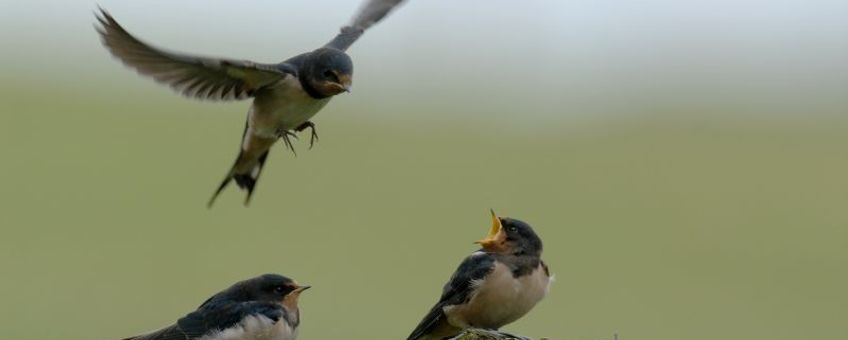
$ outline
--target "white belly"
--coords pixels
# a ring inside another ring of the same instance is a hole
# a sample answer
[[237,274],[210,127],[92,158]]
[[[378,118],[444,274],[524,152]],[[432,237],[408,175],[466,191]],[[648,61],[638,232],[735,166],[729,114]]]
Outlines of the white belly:
[[547,293],[550,283],[550,279],[541,265],[530,274],[518,278],[514,278],[509,268],[502,264],[496,263],[493,272],[489,274],[486,280],[474,283],[479,288],[466,305],[449,306],[444,309],[450,323],[459,328],[475,327],[482,328],[497,329],[518,319],[531,310]]
[[248,123],[252,133],[262,137],[272,138],[276,136],[278,130],[292,130],[309,120],[329,102],[330,98],[316,99],[309,96],[302,88],[298,80],[293,77],[287,77],[269,88],[269,91],[257,96],[254,100],[250,110]]
[[209,335],[203,336],[198,340],[294,340],[297,336],[297,329],[290,328],[286,322],[282,319],[276,322],[264,316],[249,316],[237,327],[232,327],[224,331]]

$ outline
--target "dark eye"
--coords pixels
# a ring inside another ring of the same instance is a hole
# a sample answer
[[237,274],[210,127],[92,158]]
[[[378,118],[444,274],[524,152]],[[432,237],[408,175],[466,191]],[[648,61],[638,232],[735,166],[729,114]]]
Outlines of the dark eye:
[[507,229],[511,232],[517,232],[517,228],[513,226],[511,226]]
[[275,288],[274,286],[274,291],[277,293],[284,293],[286,289],[284,286],[276,286]]
[[323,75],[328,79],[338,82],[338,78],[335,72],[334,72],[330,70],[325,70],[327,71],[324,71]]

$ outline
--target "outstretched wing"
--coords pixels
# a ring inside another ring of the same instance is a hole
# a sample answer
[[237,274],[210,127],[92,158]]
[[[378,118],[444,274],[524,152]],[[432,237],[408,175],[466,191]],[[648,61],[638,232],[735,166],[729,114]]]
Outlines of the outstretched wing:
[[174,325],[146,334],[128,338],[123,340],[192,340],[201,338],[212,333],[232,327],[241,322],[247,315],[264,316],[276,322],[285,317],[285,310],[277,303],[255,302],[232,302],[222,305],[202,307],[180,319]]
[[494,270],[495,260],[491,255],[481,252],[477,252],[466,258],[459,266],[443,289],[443,292],[439,300],[431,309],[407,339],[412,340],[418,339],[434,330],[440,326],[440,324],[447,321],[444,312],[444,307],[466,303],[471,297],[474,291],[475,285],[475,281],[482,279]]
[[340,32],[335,38],[324,46],[329,47],[344,51],[352,45],[364,32],[367,29],[384,18],[390,12],[405,0],[368,0],[360,9],[348,25],[342,27]]
[[136,70],[141,74],[149,76],[186,96],[202,99],[219,100],[236,100],[250,98],[255,91],[295,72],[284,64],[277,65],[192,56],[165,51],[146,44],[130,34],[105,10],[101,9],[97,18],[101,26],[95,28],[100,34],[105,47],[126,65]]

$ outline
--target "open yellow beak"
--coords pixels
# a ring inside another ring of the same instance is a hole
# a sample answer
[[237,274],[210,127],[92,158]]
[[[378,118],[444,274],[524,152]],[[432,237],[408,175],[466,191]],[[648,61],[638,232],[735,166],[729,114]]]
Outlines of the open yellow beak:
[[500,219],[493,210],[491,210],[492,220],[492,224],[490,230],[486,238],[474,242],[481,245],[485,249],[494,248],[492,247],[496,246],[503,237],[502,225]]

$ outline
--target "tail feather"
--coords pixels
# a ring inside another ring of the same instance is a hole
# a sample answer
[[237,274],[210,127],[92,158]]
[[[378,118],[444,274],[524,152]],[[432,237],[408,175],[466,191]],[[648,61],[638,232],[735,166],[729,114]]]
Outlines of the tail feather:
[[234,179],[239,188],[246,190],[247,194],[244,203],[246,207],[249,203],[257,182],[268,156],[269,151],[267,150],[261,154],[257,160],[257,163],[247,172],[241,173],[236,170],[240,167],[239,165],[249,160],[244,159],[244,151],[240,152],[233,166],[209,201],[206,207],[211,208],[214,202],[219,195],[229,184]]

